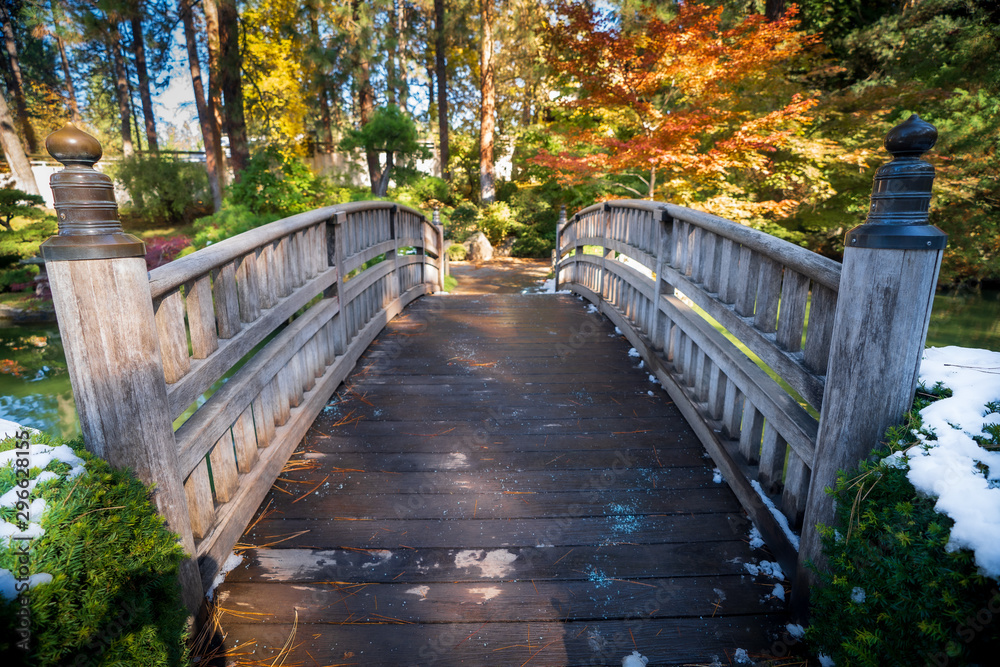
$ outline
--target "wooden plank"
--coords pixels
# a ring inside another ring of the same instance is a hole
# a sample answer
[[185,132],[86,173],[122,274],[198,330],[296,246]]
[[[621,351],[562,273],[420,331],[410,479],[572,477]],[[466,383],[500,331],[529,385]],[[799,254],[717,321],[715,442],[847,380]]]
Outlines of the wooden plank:
[[218,330],[218,337],[222,339],[229,339],[234,337],[241,329],[234,262],[228,262],[220,267],[212,270],[213,292]]
[[759,477],[761,483],[766,492],[775,493],[780,489],[786,454],[787,444],[778,431],[769,421],[765,426],[761,449]]
[[226,503],[234,497],[238,484],[238,471],[236,462],[232,435],[230,429],[226,431],[216,442],[209,454],[209,459],[211,466],[211,473],[216,499],[219,503]]
[[255,430],[257,438],[257,443],[259,447],[267,447],[273,441],[275,429],[273,398],[270,394],[270,384],[266,384],[261,390],[261,393],[253,400],[252,407]]
[[794,451],[789,451],[781,503],[781,511],[787,517],[793,529],[799,529],[802,525],[809,489],[810,473],[809,469]]
[[743,317],[749,317],[753,315],[756,301],[758,282],[758,276],[761,258],[759,254],[755,253],[747,247],[742,247],[740,251],[739,268],[737,274],[737,280],[739,287],[734,304],[736,313]]
[[193,535],[196,539],[201,539],[210,531],[215,519],[215,511],[206,460],[202,460],[200,464],[194,469],[189,477],[184,482],[185,495],[190,516],[191,528]]
[[267,244],[256,251],[256,266],[258,277],[258,285],[260,301],[260,307],[265,310],[273,307],[278,300],[274,272],[274,248],[272,244]]
[[809,321],[804,352],[804,362],[807,367],[821,375],[826,373],[829,361],[829,357],[833,336],[833,329],[836,310],[837,295],[832,291],[820,285],[813,285],[809,314]]
[[796,352],[801,349],[804,331],[806,308],[808,298],[809,280],[804,276],[790,269],[785,269],[782,286],[781,305],[776,336],[776,343],[788,352]]
[[760,461],[760,454],[764,424],[764,416],[747,400],[744,404],[743,419],[739,439],[739,450],[747,463],[753,465]]
[[256,252],[246,254],[238,260],[236,270],[236,279],[239,310],[239,315],[242,322],[249,323],[257,319],[260,315],[260,300],[256,261]]
[[725,304],[732,304],[736,297],[736,283],[738,276],[739,248],[731,239],[723,238],[721,242],[721,252],[720,267],[726,267],[721,272],[718,290],[718,299]]
[[183,298],[179,290],[170,293],[162,298],[158,303],[154,303],[154,308],[156,327],[163,364],[164,379],[169,384],[175,383],[187,373],[190,367],[187,334],[185,327]]
[[758,276],[757,299],[754,317],[754,327],[765,333],[775,333],[780,300],[782,277],[782,267],[770,258],[764,257],[761,261]]
[[253,420],[252,410],[249,405],[237,419],[232,428],[233,439],[237,458],[238,468],[241,473],[247,473],[252,470],[258,459],[257,452],[258,445]]
[[186,298],[187,314],[190,332],[192,351],[192,357],[196,359],[204,359],[211,355],[218,347],[218,342],[210,276],[204,275],[195,280],[188,288]]

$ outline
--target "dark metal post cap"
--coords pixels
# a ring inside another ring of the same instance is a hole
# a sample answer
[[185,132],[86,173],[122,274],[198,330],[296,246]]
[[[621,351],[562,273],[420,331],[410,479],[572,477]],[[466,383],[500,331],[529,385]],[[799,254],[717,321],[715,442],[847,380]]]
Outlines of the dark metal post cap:
[[50,155],[62,163],[65,168],[49,177],[58,221],[59,233],[41,244],[41,252],[45,261],[107,259],[145,256],[144,243],[134,236],[123,232],[111,179],[93,168],[103,155],[103,149],[97,139],[68,123],[64,128],[50,134],[46,139],[46,147]]
[[850,230],[845,240],[845,248],[913,249],[940,250],[946,246],[948,235],[935,226],[928,224],[928,212],[935,171],[933,165],[919,158],[934,146],[938,137],[936,127],[914,115],[888,132],[884,141],[885,149],[894,156],[890,162],[879,167],[874,178],[869,211],[865,224]]

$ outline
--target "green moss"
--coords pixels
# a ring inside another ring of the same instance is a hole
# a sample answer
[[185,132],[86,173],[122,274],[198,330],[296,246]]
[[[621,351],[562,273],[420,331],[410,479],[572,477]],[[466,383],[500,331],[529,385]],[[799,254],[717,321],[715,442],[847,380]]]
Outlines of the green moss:
[[[31,542],[30,568],[32,573],[50,573],[54,580],[30,590],[31,632],[29,653],[19,650],[15,625],[20,604],[17,600],[0,605],[0,651],[6,658],[4,665],[181,665],[187,663],[186,634],[187,613],[181,601],[177,573],[183,552],[174,535],[167,530],[150,502],[150,490],[128,472],[111,468],[107,463],[87,453],[79,441],[67,443],[85,462],[87,472],[73,479],[63,477],[38,485],[32,496],[44,499],[49,507],[41,522],[45,534]],[[14,571],[16,545],[6,545],[0,552],[0,567]],[[0,471],[0,494],[13,487],[15,480],[12,467]],[[53,461],[46,469],[64,475],[70,466]],[[16,441],[10,439],[0,444],[0,452],[14,448]],[[47,436],[36,435],[31,442],[48,442]],[[34,469],[32,479],[42,471]]]

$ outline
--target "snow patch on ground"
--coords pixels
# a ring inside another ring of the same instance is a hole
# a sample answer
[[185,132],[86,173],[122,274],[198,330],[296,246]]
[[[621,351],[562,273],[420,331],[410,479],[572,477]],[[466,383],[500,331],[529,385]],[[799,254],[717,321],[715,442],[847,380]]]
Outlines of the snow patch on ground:
[[521,294],[571,294],[571,291],[565,290],[556,291],[556,286],[554,277],[540,282],[538,287],[522,289]]
[[649,660],[648,658],[640,654],[638,650],[634,650],[631,654],[622,658],[622,667],[644,667],[648,664]]
[[854,603],[861,604],[865,602],[866,598],[866,593],[863,588],[858,587],[854,587],[851,592],[851,599]]
[[785,627],[790,636],[796,639],[802,639],[805,634],[805,630],[803,626],[798,624],[794,624],[788,623]]
[[[637,358],[641,355],[635,347],[629,349],[628,354],[629,357]],[[616,333],[618,331],[617,327],[616,329]]]
[[735,664],[753,664],[753,662],[745,649],[739,648],[735,651],[733,658]]
[[[1000,423],[1000,414],[993,412],[984,415],[986,403],[1000,400],[1000,352],[951,346],[925,349],[918,378],[929,388],[940,382],[953,391],[952,397],[937,401],[921,411],[924,429],[935,432],[937,440],[928,440],[918,433],[921,444],[907,450],[908,478],[919,492],[937,498],[935,509],[953,519],[949,549],[968,548],[974,552],[977,564],[985,575],[1000,580],[1000,452],[985,451],[973,438],[986,436],[984,426]],[[894,456],[897,463],[903,456]]]
[[418,596],[422,599],[426,599],[427,595],[429,591],[429,586],[425,585],[421,585],[407,590],[405,593]]
[[835,667],[835,661],[830,657],[823,654],[819,654],[818,657],[821,667]]
[[482,550],[465,550],[457,553],[455,560],[456,567],[463,568],[478,567],[481,572],[480,576],[484,578],[502,578],[515,569],[512,564],[516,561],[517,555],[504,549],[488,551]]
[[472,588],[468,589],[468,592],[473,595],[479,595],[483,596],[483,603],[501,594],[501,589],[496,587],[489,587],[487,588]]
[[713,468],[713,482],[717,484],[721,484],[725,481],[721,471],[719,468]]
[[593,304],[588,304],[586,309],[589,314],[595,314],[599,312],[599,308]]
[[785,577],[778,563],[764,560],[757,564],[751,563],[743,563],[744,569],[753,576],[765,575],[770,578],[783,581]]
[[755,525],[751,524],[751,527],[749,535],[749,544],[752,549],[758,549],[763,547],[765,543],[759,530]]

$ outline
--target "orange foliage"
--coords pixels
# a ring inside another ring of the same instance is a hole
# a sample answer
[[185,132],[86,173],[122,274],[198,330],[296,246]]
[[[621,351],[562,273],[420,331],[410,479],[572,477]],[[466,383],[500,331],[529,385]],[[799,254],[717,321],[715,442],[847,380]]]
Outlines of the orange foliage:
[[[596,174],[645,173],[665,186],[674,200],[691,200],[691,189],[715,190],[710,196],[726,193],[725,179],[738,172],[768,173],[771,154],[810,119],[808,112],[816,101],[787,93],[779,73],[787,61],[815,39],[797,32],[793,9],[781,20],[770,22],[755,14],[730,29],[720,26],[721,9],[683,2],[673,20],[659,20],[650,8],[642,10],[631,20],[597,16],[583,4],[562,4],[559,9],[560,20],[548,32],[551,65],[578,86],[575,98],[566,102],[576,129],[566,131],[567,145],[586,147],[582,150],[537,156],[535,162],[555,170],[563,184],[583,182]],[[758,202],[764,213],[785,214],[798,202]]]

